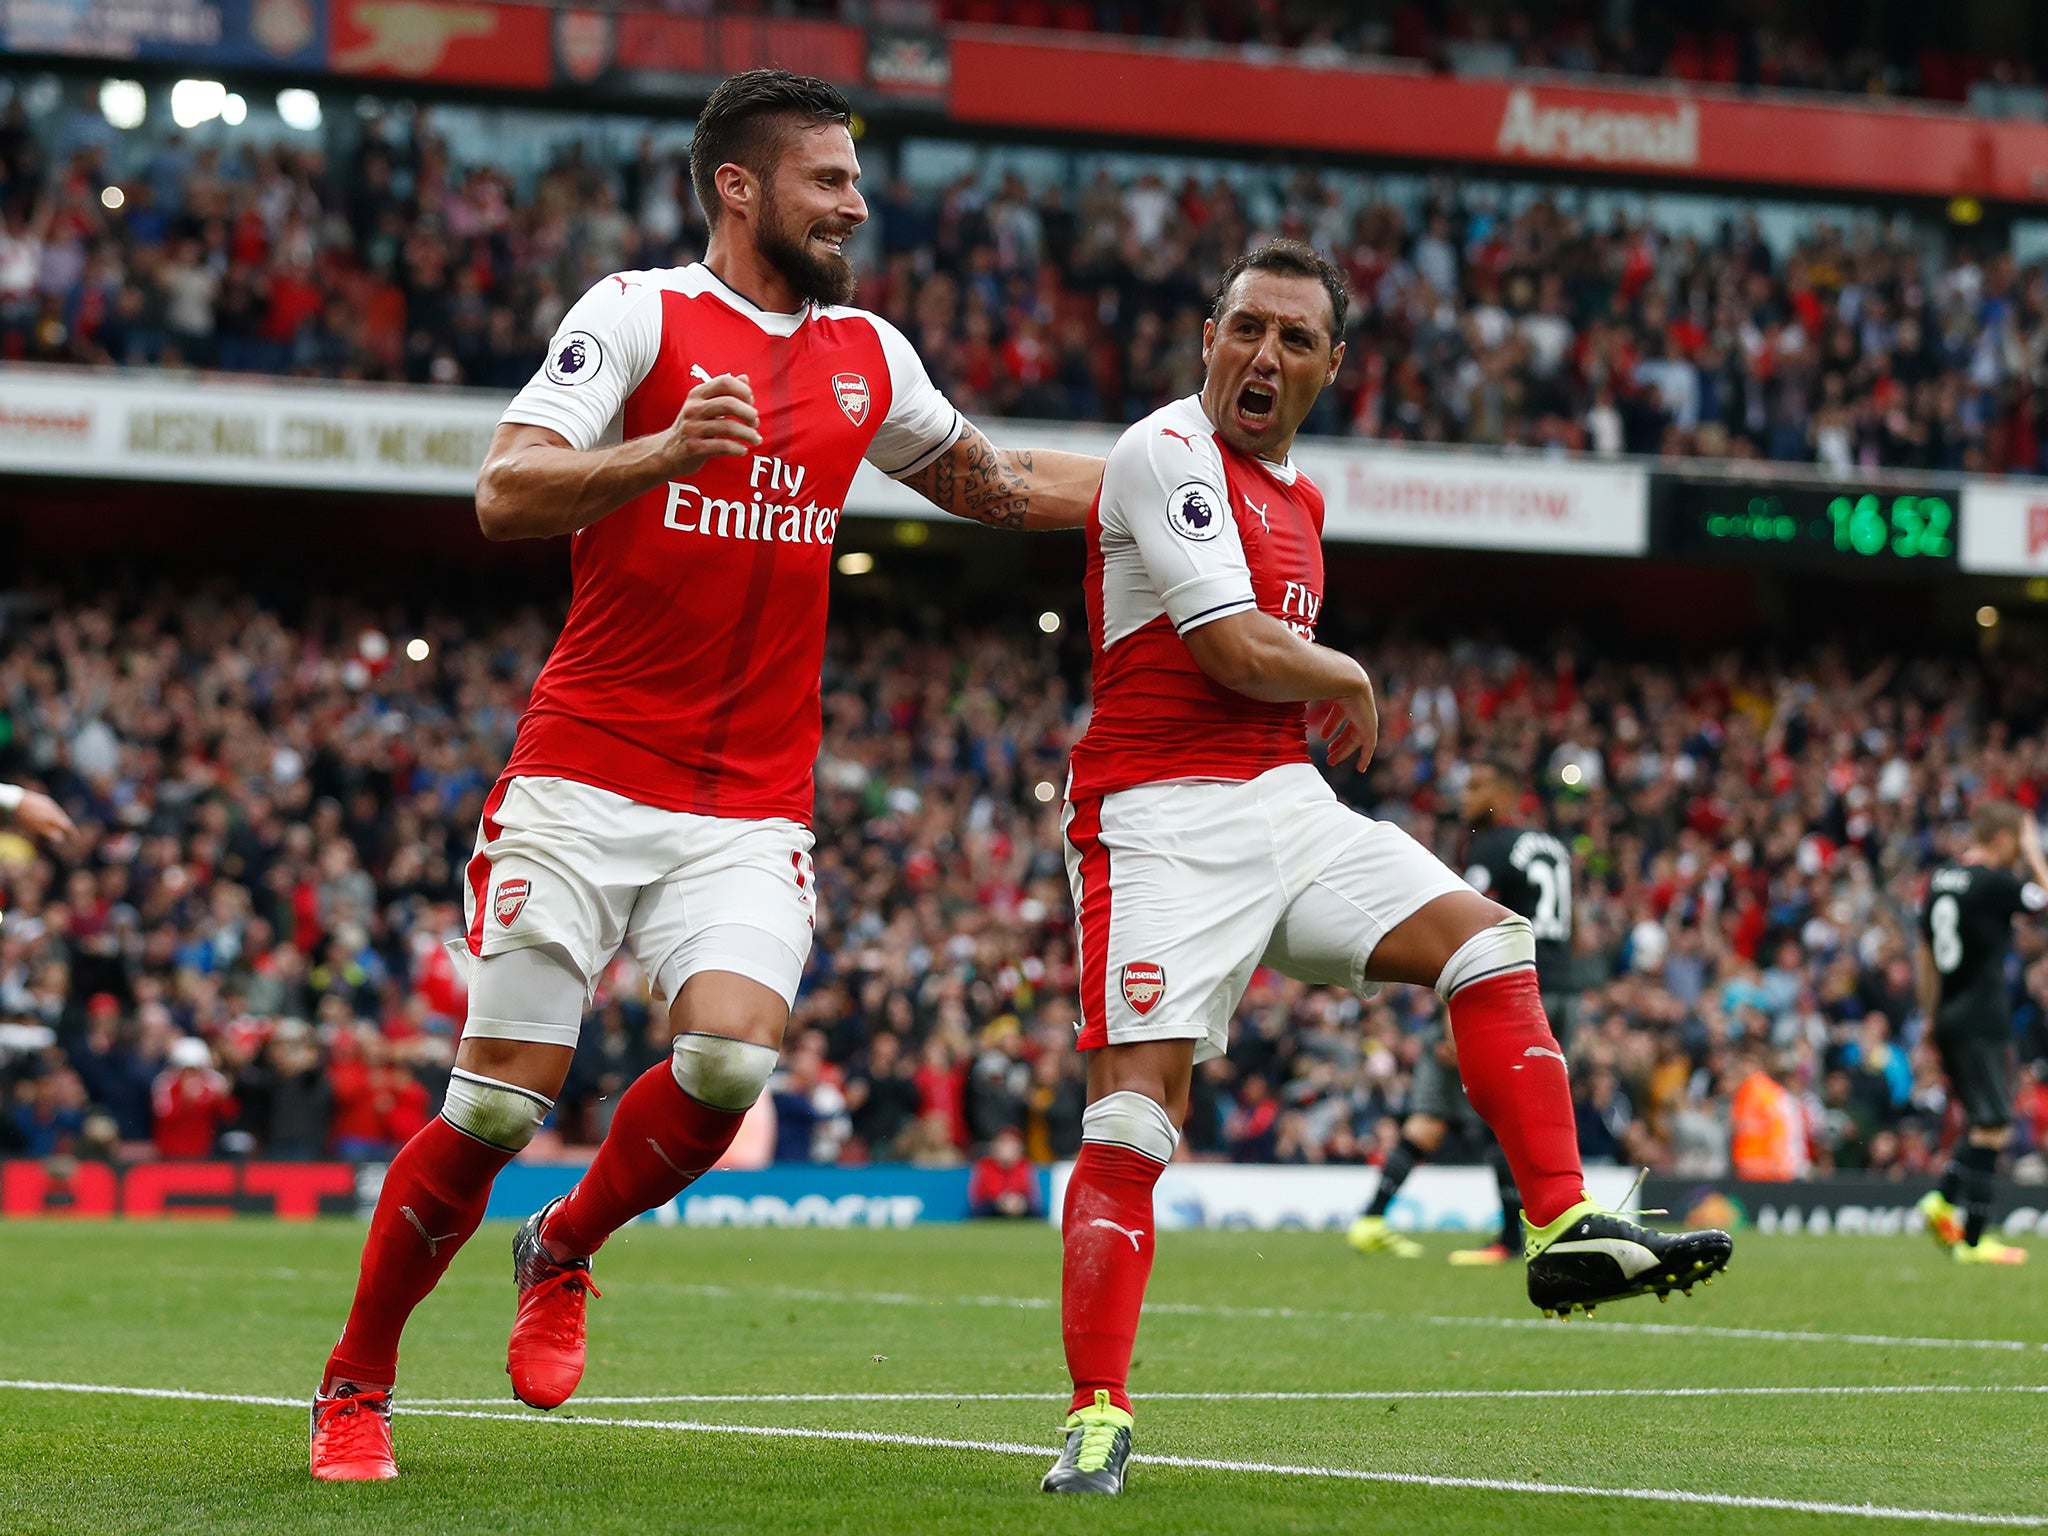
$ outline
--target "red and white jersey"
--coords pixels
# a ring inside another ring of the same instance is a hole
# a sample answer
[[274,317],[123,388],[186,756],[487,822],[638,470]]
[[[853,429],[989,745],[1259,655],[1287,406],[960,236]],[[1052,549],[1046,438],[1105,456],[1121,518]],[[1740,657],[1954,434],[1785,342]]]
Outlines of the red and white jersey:
[[1290,463],[1275,464],[1240,453],[1222,441],[1195,396],[1165,406],[1126,431],[1108,455],[1102,487],[1088,523],[1087,597],[1093,652],[1094,708],[1087,732],[1072,754],[1071,794],[1076,800],[1169,779],[1248,780],[1283,764],[1308,762],[1306,706],[1262,702],[1223,687],[1204,674],[1181,637],[1204,624],[1257,607],[1312,640],[1323,597],[1323,499],[1318,489]]
[[551,428],[579,450],[668,430],[692,387],[721,373],[748,375],[764,441],[748,455],[715,458],[688,481],[671,481],[627,503],[574,536],[572,604],[562,633],[533,690],[507,775],[565,777],[662,809],[722,817],[811,819],[831,549],[847,491],[863,456],[891,476],[916,472],[960,438],[965,421],[934,386],[909,343],[884,319],[853,308],[811,306],[793,315],[762,310],[696,263],[685,268],[613,274],[591,290],[564,316],[542,367],[501,419]]

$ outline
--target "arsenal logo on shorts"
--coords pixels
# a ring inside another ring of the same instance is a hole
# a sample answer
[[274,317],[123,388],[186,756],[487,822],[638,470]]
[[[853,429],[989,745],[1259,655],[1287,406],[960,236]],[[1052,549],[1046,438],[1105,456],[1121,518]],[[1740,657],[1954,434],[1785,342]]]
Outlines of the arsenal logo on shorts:
[[1122,988],[1125,999],[1134,1011],[1142,1016],[1150,1012],[1164,993],[1165,981],[1163,966],[1152,962],[1130,962],[1122,967]]
[[496,916],[501,925],[508,928],[515,922],[527,901],[530,893],[530,881],[524,878],[515,878],[503,882],[497,889],[494,906]]
[[864,376],[850,372],[835,375],[831,382],[839,406],[853,424],[859,426],[863,424],[869,411],[870,393],[867,381]]

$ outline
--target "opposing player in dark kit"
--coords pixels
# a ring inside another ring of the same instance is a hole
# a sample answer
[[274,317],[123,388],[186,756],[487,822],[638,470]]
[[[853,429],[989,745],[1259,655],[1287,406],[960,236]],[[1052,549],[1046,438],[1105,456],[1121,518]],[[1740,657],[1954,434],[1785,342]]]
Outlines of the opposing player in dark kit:
[[[1932,872],[1920,925],[1920,999],[1953,1094],[1964,1110],[1968,1130],[1953,1152],[1939,1188],[1922,1199],[1919,1207],[1932,1234],[1959,1262],[2008,1265],[2025,1263],[2027,1251],[1987,1236],[1997,1158],[2009,1138],[2013,1106],[2013,1023],[2004,970],[2011,948],[2013,916],[2048,909],[2048,859],[2044,859],[2038,824],[2021,808],[2008,802],[1985,802],[1971,814],[1971,844],[1959,859]],[[2024,864],[2026,878],[2014,872],[2014,864]]]

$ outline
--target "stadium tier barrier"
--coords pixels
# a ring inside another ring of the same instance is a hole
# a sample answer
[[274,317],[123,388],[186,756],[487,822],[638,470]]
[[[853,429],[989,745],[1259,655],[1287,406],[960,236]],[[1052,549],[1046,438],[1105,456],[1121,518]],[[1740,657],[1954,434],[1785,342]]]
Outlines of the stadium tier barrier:
[[[1325,492],[1330,542],[1627,557],[1655,554],[1728,563],[2048,577],[2048,481],[1875,470],[1847,480],[1806,465],[1691,461],[1674,470],[1651,460],[1606,460],[1304,438],[1296,459]],[[468,498],[505,400],[498,392],[209,379],[203,392],[175,375],[123,375],[60,367],[0,365],[0,444],[10,473]],[[846,516],[897,519],[942,518],[928,502],[863,463],[842,510]],[[1040,422],[989,422],[996,440],[1101,454],[1114,442],[1114,427]],[[743,516],[718,536],[762,537]]]
[[[382,1181],[383,1163],[171,1161],[132,1164],[16,1159],[0,1161],[0,1219],[44,1217],[209,1220],[265,1216],[288,1220],[369,1215]],[[772,1227],[893,1228],[967,1220],[970,1170],[884,1163],[853,1167],[777,1165],[755,1170],[714,1170],[677,1200],[642,1219],[661,1225]],[[1660,1211],[1691,1225],[1744,1225],[1766,1233],[1890,1235],[1923,1230],[1915,1205],[1930,1183],[1838,1173],[1824,1178],[1781,1183],[1657,1175],[1645,1180],[1634,1208]],[[1338,1230],[1374,1196],[1379,1171],[1365,1167],[1175,1163],[1162,1178],[1155,1198],[1158,1229]],[[1390,1225],[1405,1231],[1491,1232],[1500,1217],[1493,1172],[1485,1167],[1427,1165],[1413,1173],[1389,1211]],[[520,1219],[572,1187],[582,1168],[569,1164],[513,1164],[497,1180],[486,1215],[494,1219]],[[2008,1237],[2048,1234],[2048,1187],[1999,1180],[1993,1219]],[[1633,1170],[1600,1166],[1586,1171],[1593,1197],[1617,1206],[1628,1196]],[[1056,1227],[1072,1163],[1037,1169],[1042,1207]]]

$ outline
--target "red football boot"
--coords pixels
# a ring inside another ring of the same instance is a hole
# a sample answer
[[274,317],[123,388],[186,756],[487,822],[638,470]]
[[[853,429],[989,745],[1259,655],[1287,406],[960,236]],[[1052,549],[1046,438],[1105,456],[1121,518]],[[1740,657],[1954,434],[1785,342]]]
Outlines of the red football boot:
[[508,1346],[507,1367],[516,1399],[544,1411],[562,1405],[574,1393],[583,1373],[586,1349],[586,1298],[601,1295],[592,1282],[588,1257],[560,1264],[550,1257],[540,1236],[542,1224],[554,1201],[520,1226],[513,1241],[515,1283],[518,1289],[518,1307]]
[[386,1480],[398,1476],[393,1450],[391,1423],[391,1393],[389,1389],[360,1389],[342,1384],[332,1395],[316,1394],[311,1407],[310,1470],[314,1479],[332,1481]]

